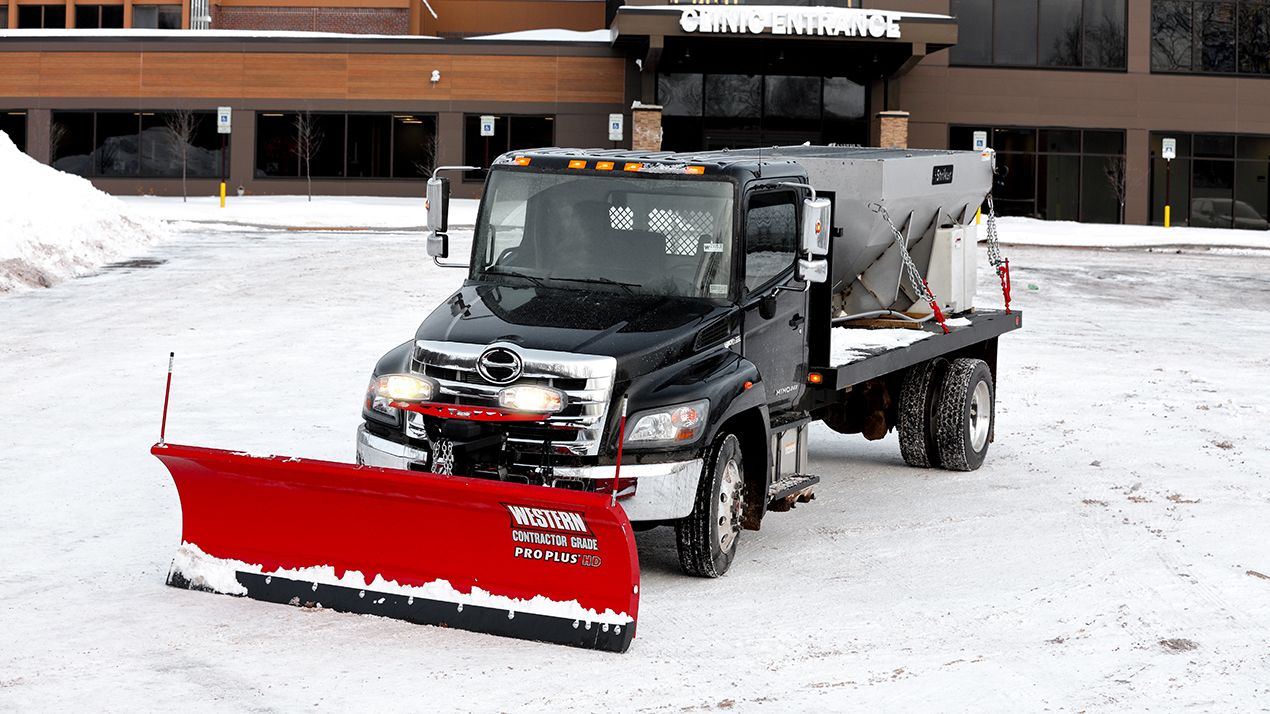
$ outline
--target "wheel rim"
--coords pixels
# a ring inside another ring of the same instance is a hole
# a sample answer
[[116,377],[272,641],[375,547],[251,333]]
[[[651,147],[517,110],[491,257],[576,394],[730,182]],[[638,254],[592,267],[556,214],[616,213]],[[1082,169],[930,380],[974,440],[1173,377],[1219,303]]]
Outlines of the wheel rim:
[[722,551],[727,552],[735,542],[739,529],[742,507],[741,491],[742,479],[739,466],[735,459],[729,459],[724,466],[718,494],[718,505],[716,523],[716,539]]
[[974,451],[981,451],[987,443],[991,422],[991,397],[989,385],[986,381],[979,381],[974,388],[970,405],[969,424],[969,432],[971,444]]

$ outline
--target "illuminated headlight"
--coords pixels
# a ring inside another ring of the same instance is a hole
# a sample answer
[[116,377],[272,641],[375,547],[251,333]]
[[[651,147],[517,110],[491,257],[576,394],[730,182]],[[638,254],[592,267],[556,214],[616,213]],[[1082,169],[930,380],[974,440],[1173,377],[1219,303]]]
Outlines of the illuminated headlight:
[[650,446],[686,444],[697,440],[706,427],[709,404],[708,400],[701,401],[638,413],[628,420],[629,427],[625,440],[629,443]]
[[499,406],[517,411],[542,414],[549,413],[557,413],[562,411],[567,402],[567,397],[561,390],[533,385],[518,385],[501,390],[498,396]]
[[415,403],[432,400],[439,391],[437,383],[433,380],[408,374],[390,374],[372,378],[368,386],[365,404],[366,410],[380,413],[389,417],[395,422],[397,417],[396,409],[391,406],[391,402]]

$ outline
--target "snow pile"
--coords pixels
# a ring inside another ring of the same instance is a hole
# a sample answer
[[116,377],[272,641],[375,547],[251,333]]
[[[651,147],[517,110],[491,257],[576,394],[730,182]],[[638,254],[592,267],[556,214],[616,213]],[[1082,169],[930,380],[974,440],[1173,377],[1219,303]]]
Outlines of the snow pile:
[[907,346],[934,334],[921,329],[891,328],[874,329],[839,327],[831,330],[830,363],[834,366],[853,363],[888,350]]
[[22,287],[49,286],[63,279],[86,273],[104,263],[138,251],[166,234],[166,229],[152,220],[133,217],[126,204],[94,188],[89,181],[45,166],[18,150],[6,133],[0,132],[0,294]]
[[419,586],[404,585],[377,575],[369,580],[359,571],[349,570],[339,577],[332,566],[319,566],[294,569],[280,568],[267,572],[259,565],[233,559],[223,559],[208,555],[196,545],[186,542],[178,550],[171,567],[171,572],[180,574],[195,587],[238,596],[246,595],[248,590],[237,581],[235,573],[239,571],[272,576],[303,582],[366,590],[373,593],[402,595],[429,600],[453,603],[461,610],[464,604],[575,620],[579,622],[624,625],[633,621],[627,613],[614,613],[610,608],[599,614],[595,609],[583,608],[577,600],[561,602],[539,595],[527,600],[495,595],[475,586],[468,594],[457,590],[447,581],[439,579]]
[[[1156,226],[1109,224],[1085,224],[1067,221],[1050,221],[1021,217],[999,217],[999,239],[1003,244],[1063,247],[1113,248],[1155,248],[1188,247],[1270,249],[1270,231],[1228,228],[1207,228],[1176,226],[1166,229]],[[986,240],[986,219],[978,228],[978,237],[981,242]]]

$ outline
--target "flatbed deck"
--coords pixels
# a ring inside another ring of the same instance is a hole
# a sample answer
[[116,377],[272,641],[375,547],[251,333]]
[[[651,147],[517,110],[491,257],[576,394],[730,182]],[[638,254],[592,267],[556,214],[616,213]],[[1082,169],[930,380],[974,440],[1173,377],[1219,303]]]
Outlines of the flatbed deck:
[[[812,370],[823,375],[822,388],[841,390],[986,341],[1020,328],[1022,324],[1022,311],[1014,310],[1008,313],[1003,310],[977,310],[949,321],[950,334],[943,334],[938,324],[932,320],[911,331],[929,333],[902,345],[865,346],[852,349],[851,358],[838,364],[822,366],[813,365]],[[857,327],[834,327],[831,331],[848,330],[867,333],[871,328]]]

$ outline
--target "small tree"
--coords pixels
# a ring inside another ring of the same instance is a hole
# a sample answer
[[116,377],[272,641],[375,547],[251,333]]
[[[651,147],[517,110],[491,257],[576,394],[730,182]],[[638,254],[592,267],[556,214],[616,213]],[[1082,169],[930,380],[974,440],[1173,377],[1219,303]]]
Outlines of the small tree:
[[186,186],[188,161],[188,151],[201,119],[192,109],[182,108],[168,113],[164,115],[165,124],[172,141],[176,143],[180,150],[183,202],[188,201],[188,194]]
[[296,141],[294,147],[294,152],[303,166],[307,184],[308,194],[308,201],[312,201],[311,166],[311,161],[320,149],[323,139],[323,133],[321,129],[316,123],[310,111],[306,111],[297,114],[293,124],[296,131]]
[[1127,178],[1125,161],[1124,157],[1108,157],[1104,163],[1104,173],[1111,188],[1117,203],[1120,223],[1124,223],[1127,188]]
[[67,130],[64,124],[60,122],[53,122],[50,128],[50,149],[49,164],[52,165],[59,157],[59,152],[61,145],[65,138]]

